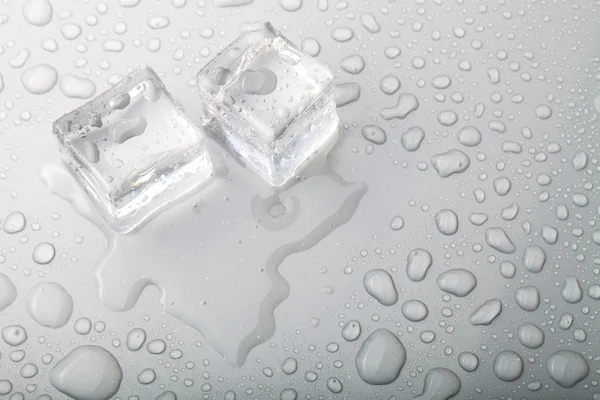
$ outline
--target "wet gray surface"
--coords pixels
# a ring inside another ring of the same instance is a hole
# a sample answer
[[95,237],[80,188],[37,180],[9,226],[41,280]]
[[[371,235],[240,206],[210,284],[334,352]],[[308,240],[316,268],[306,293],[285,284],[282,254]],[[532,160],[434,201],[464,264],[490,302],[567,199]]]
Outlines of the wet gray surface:
[[[0,398],[132,399],[402,399],[598,399],[598,312],[600,261],[598,138],[600,103],[600,5],[595,1],[551,2],[389,1],[368,3],[318,0],[253,0],[67,2],[55,0],[1,1],[0,9]],[[129,235],[118,235],[108,228],[61,161],[51,123],[104,91],[144,63],[153,67],[194,123],[200,119],[195,79],[197,72],[252,21],[269,20],[299,47],[330,67],[336,78],[340,139],[326,158],[322,153],[293,183],[277,193],[210,139],[206,139],[217,172],[210,183],[176,203]]]

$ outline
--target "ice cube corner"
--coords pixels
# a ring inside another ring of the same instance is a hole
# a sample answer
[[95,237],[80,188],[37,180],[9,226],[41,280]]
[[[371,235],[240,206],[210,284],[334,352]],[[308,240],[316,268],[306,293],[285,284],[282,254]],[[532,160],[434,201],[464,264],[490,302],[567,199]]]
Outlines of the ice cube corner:
[[258,22],[253,24],[240,36],[205,66],[198,75],[197,82],[206,130],[223,144],[243,163],[247,165],[273,186],[280,186],[293,177],[312,155],[336,137],[339,122],[333,93],[334,78],[330,70],[312,57],[299,50],[267,22]]
[[125,78],[118,84],[81,107],[63,116],[54,123],[53,132],[59,142],[63,159],[86,190],[90,199],[108,225],[118,233],[128,233],[165,205],[205,182],[213,173],[213,167],[203,142],[202,134],[187,118],[168,92],[158,76],[151,68],[144,67],[137,70]]

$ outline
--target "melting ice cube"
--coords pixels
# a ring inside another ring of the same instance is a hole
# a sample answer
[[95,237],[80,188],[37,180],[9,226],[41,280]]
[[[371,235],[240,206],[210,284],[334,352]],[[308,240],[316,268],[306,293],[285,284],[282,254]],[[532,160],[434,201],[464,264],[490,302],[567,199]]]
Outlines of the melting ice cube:
[[104,220],[116,231],[122,233],[129,232],[160,208],[206,181],[213,173],[212,163],[203,144],[202,134],[184,115],[153,70],[149,68],[142,68],[124,78],[122,82],[78,109],[62,117],[54,123],[53,132],[59,141],[64,160],[84,186]]
[[281,186],[298,171],[312,155],[337,134],[338,120],[333,93],[334,79],[329,69],[298,49],[272,27],[271,23],[259,22],[252,25],[244,33],[204,67],[198,76],[198,84],[207,130],[236,155],[238,159],[253,169],[273,186]]

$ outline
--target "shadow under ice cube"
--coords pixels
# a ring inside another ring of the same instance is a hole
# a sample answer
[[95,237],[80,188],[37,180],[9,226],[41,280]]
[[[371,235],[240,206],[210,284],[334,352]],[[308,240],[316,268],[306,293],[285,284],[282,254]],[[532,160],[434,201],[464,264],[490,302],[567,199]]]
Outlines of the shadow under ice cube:
[[116,231],[122,233],[129,232],[160,208],[206,181],[213,173],[212,163],[204,146],[201,133],[184,115],[153,70],[149,68],[142,68],[125,78],[119,84],[78,109],[58,119],[53,126],[53,132],[60,142],[63,158],[87,191],[92,201],[104,220]]
[[293,176],[306,160],[337,135],[338,119],[333,93],[334,79],[329,69],[294,46],[268,23],[260,22],[254,24],[203,68],[198,75],[198,87],[202,103],[205,124],[209,132],[233,151],[239,160],[248,165],[272,185],[280,186]]

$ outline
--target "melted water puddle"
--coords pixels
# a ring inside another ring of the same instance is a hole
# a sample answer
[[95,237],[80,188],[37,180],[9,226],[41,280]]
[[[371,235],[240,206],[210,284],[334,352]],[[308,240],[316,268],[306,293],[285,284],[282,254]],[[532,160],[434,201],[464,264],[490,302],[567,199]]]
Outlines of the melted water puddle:
[[166,312],[201,332],[209,343],[233,366],[241,366],[252,349],[272,337],[275,330],[274,310],[289,295],[289,285],[277,270],[288,256],[312,248],[333,231],[350,220],[367,190],[366,185],[345,183],[332,173],[311,176],[279,194],[266,194],[265,188],[234,162],[228,162],[229,177],[220,177],[191,197],[169,208],[133,234],[117,235],[101,222],[82,188],[62,165],[47,165],[41,173],[51,192],[70,202],[76,211],[103,231],[110,244],[96,266],[96,279],[99,299],[110,310],[123,311],[133,308],[145,287],[152,284],[160,290],[160,302]]

